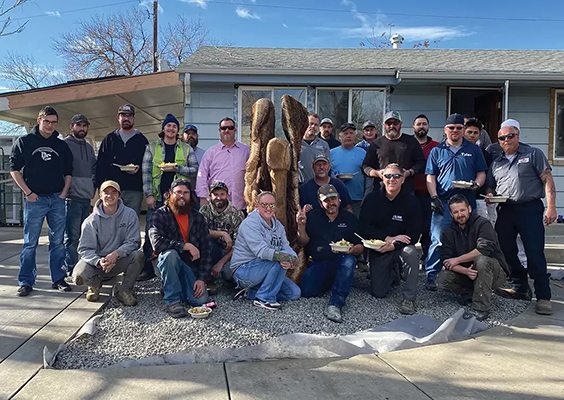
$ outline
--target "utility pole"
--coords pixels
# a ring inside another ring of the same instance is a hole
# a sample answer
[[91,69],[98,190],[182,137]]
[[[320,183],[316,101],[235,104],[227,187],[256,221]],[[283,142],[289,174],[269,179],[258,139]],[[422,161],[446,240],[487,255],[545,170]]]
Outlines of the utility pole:
[[157,59],[158,33],[158,25],[157,21],[158,7],[158,1],[153,1],[153,72],[157,72],[158,68]]

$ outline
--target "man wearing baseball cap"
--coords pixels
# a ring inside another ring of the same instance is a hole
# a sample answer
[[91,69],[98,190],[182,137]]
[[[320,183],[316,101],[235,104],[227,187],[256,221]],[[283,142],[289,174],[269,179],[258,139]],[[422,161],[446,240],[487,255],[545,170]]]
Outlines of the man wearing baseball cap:
[[[303,297],[318,297],[331,290],[332,294],[324,313],[329,320],[339,323],[343,322],[341,310],[351,289],[356,263],[356,256],[363,253],[364,247],[355,233],[358,227],[358,220],[351,212],[340,209],[340,202],[339,193],[333,185],[325,184],[318,189],[318,201],[321,206],[307,213],[300,207],[297,214],[298,234],[298,243],[304,247],[310,263],[302,275],[300,285]],[[338,242],[344,239],[352,244],[350,249],[343,253],[333,253],[330,244]]]
[[123,281],[117,293],[117,297],[125,306],[133,306],[137,304],[133,291],[136,280],[143,266],[143,254],[138,250],[140,245],[140,237],[139,220],[134,210],[124,205],[121,199],[121,187],[116,181],[107,180],[100,185],[99,198],[95,204],[93,213],[87,217],[82,226],[82,234],[78,248],[80,259],[74,269],[73,274],[76,285],[86,284],[88,288],[86,299],[90,301],[97,301],[103,281],[124,273]]
[[199,142],[199,138],[198,129],[196,125],[190,124],[186,124],[183,131],[182,141],[188,144],[196,154],[196,158],[199,165],[205,152],[206,151],[198,147]]
[[[119,183],[122,189],[121,199],[126,206],[133,208],[136,213],[140,214],[143,197],[143,183],[141,167],[148,140],[142,133],[134,128],[135,116],[135,110],[133,106],[126,104],[118,107],[117,119],[120,127],[107,135],[103,140],[100,146],[96,170],[96,183],[99,187],[105,180],[113,180]],[[133,166],[133,169],[121,170],[125,166]]]
[[320,123],[320,128],[319,137],[325,141],[328,145],[330,149],[341,146],[341,142],[334,137],[333,132],[334,127],[331,118],[323,118]]
[[86,116],[78,114],[72,117],[70,125],[70,135],[64,139],[73,155],[73,163],[72,182],[66,200],[66,222],[64,242],[66,253],[64,265],[67,275],[71,275],[74,267],[78,261],[78,256],[77,249],[81,232],[81,225],[90,213],[91,207],[91,200],[95,194],[95,189],[94,185],[96,164],[96,156],[93,147],[84,139],[87,135],[90,124]]
[[376,124],[372,121],[365,121],[363,125],[363,140],[356,144],[357,147],[361,147],[362,148],[366,151],[370,145],[376,138],[377,134],[376,129]]

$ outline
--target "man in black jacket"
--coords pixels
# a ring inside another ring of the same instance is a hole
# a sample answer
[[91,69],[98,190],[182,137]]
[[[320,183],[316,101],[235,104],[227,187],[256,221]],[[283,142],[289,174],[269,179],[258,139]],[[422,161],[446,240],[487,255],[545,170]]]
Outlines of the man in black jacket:
[[[418,253],[414,246],[417,242],[421,233],[421,208],[417,199],[402,187],[405,180],[404,171],[398,164],[389,164],[382,172],[384,186],[375,190],[365,198],[361,208],[360,219],[361,235],[368,240],[372,239],[381,240],[386,243],[380,247],[369,251],[371,286],[372,295],[379,298],[387,296],[392,285],[402,277],[406,281],[402,291],[404,297],[399,310],[402,314],[414,315],[419,261]],[[399,270],[399,263],[402,267],[402,274]]]
[[62,268],[66,253],[63,241],[65,226],[65,200],[71,185],[73,166],[73,156],[66,142],[58,138],[59,133],[55,129],[58,122],[58,114],[54,108],[47,106],[40,111],[37,120],[37,125],[28,134],[17,139],[12,148],[10,159],[10,169],[12,178],[21,189],[26,198],[24,209],[24,242],[20,260],[20,270],[18,276],[19,288],[16,295],[23,297],[30,294],[36,278],[36,250],[43,223],[46,217],[49,230],[49,264],[53,288],[62,291],[71,291],[70,287],[64,280],[65,273]]
[[[102,142],[98,154],[96,173],[97,188],[106,180],[117,181],[122,190],[121,199],[125,205],[135,210],[138,216],[140,214],[143,195],[143,188],[142,173],[140,169],[148,140],[141,132],[134,128],[135,110],[133,106],[126,104],[119,107],[117,117],[120,127],[106,136]],[[126,166],[126,171],[115,165]]]
[[496,233],[491,224],[486,218],[473,214],[468,201],[463,195],[453,195],[448,202],[453,220],[451,224],[442,234],[441,262],[445,269],[438,274],[437,281],[438,288],[448,292],[459,293],[471,301],[471,309],[464,314],[463,318],[467,319],[474,317],[480,321],[486,319],[490,314],[492,290],[496,291],[503,286],[509,274],[509,267],[501,250]]
[[164,301],[171,316],[177,318],[186,317],[187,313],[182,304],[184,302],[192,306],[199,306],[210,301],[205,285],[205,281],[211,278],[212,258],[211,248],[209,244],[209,231],[203,215],[192,207],[196,204],[196,198],[191,188],[189,181],[184,179],[177,179],[171,185],[169,196],[164,206],[156,210],[151,218],[149,232],[150,242],[157,257],[155,271],[163,280]]

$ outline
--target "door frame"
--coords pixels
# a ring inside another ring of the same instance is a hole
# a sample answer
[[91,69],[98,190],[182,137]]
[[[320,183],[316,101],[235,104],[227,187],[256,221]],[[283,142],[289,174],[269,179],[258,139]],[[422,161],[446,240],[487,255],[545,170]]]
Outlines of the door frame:
[[[453,89],[460,90],[469,90],[496,91],[504,93],[506,87],[502,86],[486,86],[482,87],[462,86],[447,86],[447,113],[446,118],[451,114],[451,105],[452,91]],[[504,106],[503,103],[504,99],[503,96],[500,105],[502,111]],[[502,117],[503,119],[503,114]]]

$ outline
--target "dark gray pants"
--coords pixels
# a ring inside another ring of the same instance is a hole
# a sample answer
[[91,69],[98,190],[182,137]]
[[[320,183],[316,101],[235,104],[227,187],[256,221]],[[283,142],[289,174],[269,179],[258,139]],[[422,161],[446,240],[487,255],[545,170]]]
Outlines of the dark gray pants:
[[121,198],[125,206],[132,208],[136,213],[139,217],[141,210],[143,198],[143,192],[139,191],[127,190],[123,190],[121,194]]
[[477,272],[477,279],[471,280],[468,276],[451,271],[444,270],[439,273],[436,280],[437,285],[439,289],[448,292],[459,294],[465,296],[472,297],[472,309],[479,311],[489,311],[491,307],[491,300],[492,292],[504,285],[508,277],[500,265],[497,259],[485,256],[479,256],[474,261],[474,267]]
[[127,257],[118,259],[115,265],[109,273],[104,272],[101,268],[91,265],[80,259],[73,270],[73,277],[81,276],[85,284],[92,287],[102,287],[102,281],[116,276],[123,272],[124,274],[122,285],[123,290],[128,291],[132,290],[135,284],[137,278],[143,267],[143,253],[139,251],[134,251]]
[[409,245],[400,250],[396,250],[385,253],[380,253],[374,250],[369,251],[370,274],[371,280],[371,294],[375,297],[382,298],[387,296],[393,283],[401,278],[405,281],[403,288],[403,295],[405,299],[413,301],[416,299],[416,294],[419,263],[419,257],[417,251],[413,245]]

